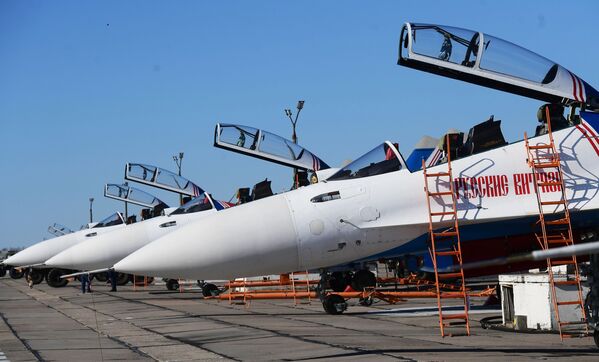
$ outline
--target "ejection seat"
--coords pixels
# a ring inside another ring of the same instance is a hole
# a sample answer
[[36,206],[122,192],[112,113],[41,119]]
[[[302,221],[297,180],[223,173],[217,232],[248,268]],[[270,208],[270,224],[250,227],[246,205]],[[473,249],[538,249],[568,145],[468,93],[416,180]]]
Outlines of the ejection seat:
[[464,157],[499,147],[503,146],[507,144],[501,130],[501,120],[494,121],[494,116],[491,116],[488,120],[476,125],[469,130],[468,137],[459,151],[460,157]]
[[273,193],[271,187],[271,182],[266,179],[265,180],[260,182],[256,184],[255,185],[252,191],[252,195],[251,197],[252,201],[268,197],[273,195]]
[[549,121],[551,126],[551,130],[555,131],[566,128],[570,126],[570,124],[563,114],[564,112],[564,107],[559,104],[545,104],[538,109],[537,115],[537,119],[541,124],[537,126],[535,132],[535,136],[546,134],[548,131],[547,123],[546,110],[549,109],[549,114],[550,118]]

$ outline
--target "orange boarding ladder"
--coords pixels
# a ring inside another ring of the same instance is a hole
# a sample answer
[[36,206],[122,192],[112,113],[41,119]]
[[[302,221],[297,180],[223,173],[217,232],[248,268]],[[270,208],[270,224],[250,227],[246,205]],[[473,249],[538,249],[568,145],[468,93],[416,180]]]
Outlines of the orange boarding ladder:
[[[435,274],[435,283],[439,314],[439,324],[442,337],[453,336],[452,332],[447,334],[445,329],[452,326],[445,321],[454,320],[463,320],[465,323],[466,335],[470,335],[469,316],[469,308],[462,262],[459,227],[457,215],[456,196],[454,192],[454,184],[452,175],[450,137],[446,134],[447,158],[447,172],[428,173],[424,159],[422,165],[424,180],[424,189],[426,196],[429,215],[429,232],[431,243],[429,250],[432,258]],[[438,256],[451,256],[458,260],[459,266],[459,271],[447,272],[440,272],[437,265]],[[464,303],[463,313],[449,314],[443,312],[443,300],[450,298],[461,298]],[[435,232],[433,217],[438,218],[450,217],[454,224],[439,232]],[[443,206],[443,211],[433,213],[431,200],[439,200],[451,196],[451,203]],[[458,291],[446,292],[441,292],[441,283],[449,279],[457,279]],[[435,180],[437,186],[436,191],[431,191],[428,184],[431,178]],[[448,191],[439,191],[439,185],[448,184]]]
[[[545,250],[556,247],[560,247],[574,244],[566,191],[559,155],[556,149],[551,128],[549,109],[546,107],[546,115],[549,144],[543,144],[531,145],[525,132],[525,144],[528,157],[527,161],[533,172],[533,178],[539,211],[539,222],[542,233],[536,233],[536,237],[541,246]],[[561,340],[565,338],[580,337],[588,335],[588,326],[585,311],[579,268],[576,256],[571,257],[547,258],[547,266],[552,300]],[[580,306],[581,319],[564,321],[560,318],[560,306],[575,305]],[[568,285],[576,285],[578,298],[573,300],[558,300],[556,286],[565,286]],[[569,281],[567,275],[565,280],[555,280],[553,269],[553,265],[571,265],[574,270],[574,277]],[[546,191],[555,189],[559,190],[559,196],[556,200],[553,192],[551,196]]]

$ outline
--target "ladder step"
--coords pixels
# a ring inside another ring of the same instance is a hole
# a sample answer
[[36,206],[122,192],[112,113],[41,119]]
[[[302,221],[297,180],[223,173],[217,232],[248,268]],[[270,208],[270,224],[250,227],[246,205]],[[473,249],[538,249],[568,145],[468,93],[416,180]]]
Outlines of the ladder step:
[[557,304],[558,306],[565,305],[577,305],[581,304],[581,301],[577,300],[573,300],[575,301],[558,301]]
[[440,177],[449,176],[451,175],[447,172],[440,172],[436,173],[427,173],[426,176],[429,177]]
[[568,218],[561,218],[563,219],[559,219],[550,221],[546,221],[544,222],[548,225],[562,225],[570,223]]
[[440,238],[447,237],[454,237],[458,235],[459,234],[455,231],[446,231],[448,232],[434,233],[432,234],[436,237],[442,237]]
[[573,259],[557,260],[551,259],[551,263],[552,265],[555,264],[570,265],[575,264],[574,260]]
[[439,196],[452,195],[452,192],[450,191],[445,191],[443,192],[428,192],[429,196]]
[[550,244],[555,245],[553,244],[569,245],[571,242],[571,240],[566,238],[556,239],[549,239],[549,237],[547,241],[549,245]]
[[553,284],[558,285],[574,285],[578,284],[578,281],[576,280],[557,280],[553,282],[555,283]]
[[438,277],[439,279],[443,279],[460,278],[462,277],[462,273],[460,272],[455,272],[453,273],[438,273]]
[[540,204],[544,206],[547,205],[560,205],[565,204],[565,200],[559,200],[555,201],[541,201]]
[[450,250],[452,251],[442,251],[436,252],[436,255],[441,256],[455,256],[459,255],[459,252],[454,250]]
[[538,149],[548,149],[552,148],[552,145],[528,145],[528,148],[531,149],[535,150]]
[[533,167],[536,168],[540,169],[549,168],[556,168],[560,166],[560,163],[555,161],[553,162],[547,162],[533,163]]
[[452,314],[444,315],[446,314],[441,314],[441,319],[446,320],[457,319],[461,319],[465,320],[469,318],[468,317],[466,313],[462,313],[464,314]]
[[448,211],[444,212],[431,212],[430,216],[435,216],[452,215],[456,213],[453,211]]
[[561,322],[560,320],[559,324],[562,326],[569,325],[584,325],[588,323],[585,321],[571,321]]

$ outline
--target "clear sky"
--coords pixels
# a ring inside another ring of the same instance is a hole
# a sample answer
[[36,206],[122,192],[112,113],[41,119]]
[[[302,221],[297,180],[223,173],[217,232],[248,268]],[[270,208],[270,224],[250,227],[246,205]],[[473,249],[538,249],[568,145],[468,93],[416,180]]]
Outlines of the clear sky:
[[[250,124],[290,138],[290,126],[282,109],[293,108],[299,98],[306,101],[298,126],[299,142],[334,166],[357,157],[387,138],[399,142],[401,151],[407,155],[422,135],[440,136],[447,128],[467,129],[492,115],[501,120],[507,140],[516,140],[536,126],[536,112],[539,102],[396,66],[398,41],[402,24],[407,21],[437,23],[479,30],[515,42],[565,66],[595,87],[599,86],[597,24],[599,3],[595,1],[207,1],[0,1],[0,247],[28,245],[51,236],[45,230],[55,221],[76,229],[88,220],[88,197],[94,197],[94,219],[99,219],[124,206],[101,195],[105,182],[122,182],[125,162],[143,162],[174,170],[173,154],[184,151],[183,174],[220,199],[229,200],[238,187],[249,186],[267,177],[273,180],[273,189],[278,192],[291,186],[290,170],[212,147],[215,122]],[[170,204],[176,204],[177,195],[145,188]]]

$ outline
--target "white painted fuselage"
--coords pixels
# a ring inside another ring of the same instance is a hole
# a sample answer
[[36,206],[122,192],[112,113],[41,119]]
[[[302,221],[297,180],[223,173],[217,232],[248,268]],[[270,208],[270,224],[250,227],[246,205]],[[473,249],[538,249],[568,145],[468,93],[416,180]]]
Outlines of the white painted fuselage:
[[[328,267],[367,257],[402,245],[427,232],[429,215],[423,189],[424,179],[422,171],[411,172],[404,168],[398,171],[361,178],[323,182],[226,210],[189,224],[143,247],[115,265],[116,271],[147,275],[159,275],[172,278],[215,279],[283,273],[293,271]],[[519,142],[452,161],[454,182],[458,196],[457,208],[460,224],[489,223],[537,215],[538,207],[524,142]],[[580,125],[555,132],[554,136],[561,158],[570,210],[574,211],[599,209],[599,153]],[[451,196],[440,196],[433,201],[433,211],[450,211]],[[449,191],[449,184],[445,181],[429,179],[429,191]],[[338,192],[340,197],[321,202],[310,201],[319,195]],[[531,139],[531,144],[548,144],[547,135]],[[429,172],[443,172],[448,169],[445,163],[429,169]],[[556,189],[548,188],[542,191],[559,198],[561,193]],[[434,218],[440,227],[450,219]]]

